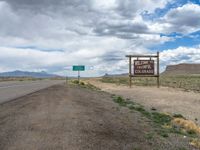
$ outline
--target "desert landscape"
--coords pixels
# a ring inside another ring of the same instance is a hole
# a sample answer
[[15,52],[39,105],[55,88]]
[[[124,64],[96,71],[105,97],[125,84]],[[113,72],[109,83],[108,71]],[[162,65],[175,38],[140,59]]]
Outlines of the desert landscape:
[[200,0],[56,0],[0,0],[0,150],[200,150]]
[[[136,97],[133,99],[126,99],[130,102],[125,103],[123,98],[113,95],[93,85],[82,81],[79,86],[75,80],[67,84],[65,83],[53,86],[35,93],[24,96],[8,103],[1,104],[0,109],[0,142],[1,140],[0,148],[5,149],[57,149],[128,149],[198,149],[198,141],[194,140],[198,138],[199,130],[196,128],[185,128],[181,126],[180,129],[174,130],[172,131],[162,127],[178,118],[182,118],[184,116],[179,115],[171,117],[170,115],[161,113],[156,110],[144,110],[147,109],[135,101]],[[147,118],[151,113],[153,118]]]
[[[126,149],[137,149],[141,150],[146,149],[158,149],[183,150],[187,149],[192,150],[199,149],[200,127],[200,115],[199,111],[200,97],[199,89],[183,88],[179,86],[180,82],[190,84],[192,88],[199,84],[198,74],[193,75],[189,74],[181,75],[171,74],[161,76],[161,80],[166,79],[177,86],[171,86],[163,85],[158,89],[154,84],[150,84],[144,79],[139,79],[131,89],[128,85],[128,78],[126,75],[120,76],[107,76],[96,78],[82,78],[80,82],[75,79],[51,81],[54,85],[49,84],[51,87],[35,92],[29,91],[30,95],[20,96],[14,100],[7,101],[0,104],[0,149],[14,149],[18,150],[25,149],[68,149],[72,150],[81,149]],[[49,80],[40,80],[40,85]],[[14,81],[21,84],[28,81]],[[193,82],[191,77],[195,78],[197,82]],[[38,81],[32,81],[33,83]]]

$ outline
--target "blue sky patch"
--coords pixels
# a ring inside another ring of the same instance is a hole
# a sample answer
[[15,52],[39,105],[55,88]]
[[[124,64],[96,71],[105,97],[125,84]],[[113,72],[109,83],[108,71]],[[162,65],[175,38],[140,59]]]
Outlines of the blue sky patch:
[[159,36],[166,36],[174,38],[174,40],[172,41],[165,42],[164,44],[160,44],[155,46],[149,47],[151,50],[159,51],[157,50],[162,51],[168,49],[175,49],[181,46],[184,47],[194,47],[196,45],[200,45],[200,31],[187,35],[182,35],[177,33],[173,33],[168,35],[162,34]]

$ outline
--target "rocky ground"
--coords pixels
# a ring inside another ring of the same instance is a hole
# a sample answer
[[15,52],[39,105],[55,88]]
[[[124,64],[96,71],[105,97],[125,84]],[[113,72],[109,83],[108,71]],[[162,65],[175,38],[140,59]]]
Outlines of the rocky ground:
[[118,85],[110,83],[103,83],[101,82],[97,79],[90,79],[85,82],[89,82],[100,88],[105,91],[110,93],[120,95],[126,98],[129,98],[134,101],[145,106],[146,108],[150,109],[153,107],[157,109],[158,111],[167,113],[171,113],[180,114],[187,118],[188,119],[193,121],[200,125],[200,93],[189,91],[183,91],[182,89],[178,89],[169,87],[161,87],[159,88],[151,86],[134,86],[134,84],[132,88],[127,87],[129,86],[122,85]]

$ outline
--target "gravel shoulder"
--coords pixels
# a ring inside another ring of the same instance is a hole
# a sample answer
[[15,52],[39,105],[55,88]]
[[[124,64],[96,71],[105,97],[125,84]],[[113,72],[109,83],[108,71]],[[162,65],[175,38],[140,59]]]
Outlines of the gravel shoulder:
[[160,149],[165,150],[178,150],[185,146],[188,149],[194,149],[188,145],[187,139],[177,135],[173,135],[168,138],[163,138],[156,135],[151,139],[146,136],[154,131],[151,122],[140,114],[139,112],[131,111],[126,108],[120,107],[115,103],[113,101],[110,94],[102,91],[96,91],[72,85],[70,86],[62,84],[64,85],[56,85],[46,89],[25,96],[11,102],[0,105],[0,150],[22,150],[26,149],[31,150],[135,150],[155,150]]
[[161,88],[153,87],[133,86],[130,90],[130,88],[126,86],[113,84],[109,83],[103,83],[95,79],[91,79],[87,81],[107,92],[123,96],[123,97],[132,99],[134,101],[141,104],[147,108],[150,109],[153,107],[157,109],[157,110],[161,112],[172,113],[181,114],[188,119],[193,121],[199,124],[200,126],[200,93],[191,92],[185,91],[178,89],[166,87],[159,87]]

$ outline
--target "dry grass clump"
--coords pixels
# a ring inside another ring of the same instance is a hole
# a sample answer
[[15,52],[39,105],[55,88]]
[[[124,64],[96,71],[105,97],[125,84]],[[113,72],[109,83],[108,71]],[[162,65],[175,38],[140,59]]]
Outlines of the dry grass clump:
[[192,121],[184,119],[185,118],[174,118],[172,121],[173,124],[177,126],[181,127],[187,131],[188,132],[193,132],[197,134],[200,134],[200,127]]
[[97,87],[92,84],[88,83],[90,82],[86,83],[82,81],[75,80],[71,80],[71,83],[76,85],[80,85],[80,87],[84,88],[88,88],[88,89],[100,91],[101,89]]
[[200,139],[192,139],[190,143],[190,145],[191,145],[199,149],[200,149]]

